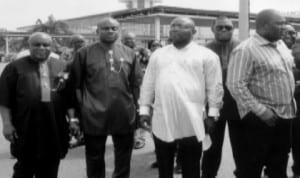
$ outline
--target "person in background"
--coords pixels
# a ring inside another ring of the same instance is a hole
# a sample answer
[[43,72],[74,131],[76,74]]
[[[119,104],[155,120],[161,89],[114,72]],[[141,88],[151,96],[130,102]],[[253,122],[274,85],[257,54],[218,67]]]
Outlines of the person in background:
[[282,33],[282,37],[281,37],[283,41],[289,49],[292,49],[293,46],[296,42],[297,37],[297,33],[294,27],[290,24],[285,24]]
[[[297,109],[298,107],[296,118],[293,120],[292,125],[292,150],[293,164],[292,169],[294,176],[293,178],[300,178],[300,140],[299,142],[300,136],[300,111],[299,113],[300,105],[300,82],[299,84],[300,78],[300,68],[297,68],[297,65],[294,69],[294,75],[296,83],[295,94],[295,98],[297,105]],[[298,51],[297,47],[296,45],[294,49],[295,42],[296,44],[297,33],[294,27],[290,24],[286,24],[283,29],[282,35],[282,39],[283,41],[290,50],[294,58],[295,64],[300,60],[299,56],[297,55]]]
[[151,52],[153,52],[157,49],[161,48],[162,46],[160,42],[161,41],[155,40],[154,40],[149,43],[149,47],[147,48],[149,48]]
[[256,19],[256,33],[233,50],[228,69],[227,78],[227,86],[237,104],[240,117],[244,126],[246,155],[245,166],[242,171],[242,178],[261,178],[262,168],[266,166],[269,178],[287,178],[287,171],[288,154],[290,150],[290,137],[292,120],[296,117],[296,104],[294,98],[294,93],[295,83],[293,73],[294,62],[291,53],[284,43],[280,40],[283,28],[286,22],[284,17],[278,11],[271,9],[266,9],[258,13]]
[[[71,129],[74,133],[79,131],[78,123],[81,125],[85,140],[87,175],[88,178],[105,178],[105,151],[107,136],[111,134],[114,147],[115,159],[115,167],[112,178],[130,178],[130,165],[134,139],[134,132],[136,124],[136,109],[142,77],[142,73],[134,52],[127,47],[117,42],[119,35],[119,31],[120,25],[118,21],[110,17],[101,20],[97,26],[97,32],[100,41],[82,48],[76,54],[71,69],[68,85],[70,95],[71,105],[73,102],[73,108],[69,108],[69,116],[74,124]],[[81,117],[77,119],[74,111],[77,105],[79,105]],[[78,89],[82,99],[80,102],[76,102],[76,92]]]
[[50,56],[52,41],[51,36],[46,33],[36,32],[29,36],[29,50],[30,54],[8,64],[5,68],[0,79],[0,110],[3,121],[3,132],[4,136],[11,144],[11,153],[17,160],[14,166],[13,178],[57,178],[60,159],[64,157],[67,153],[69,137],[68,126],[66,118],[66,101],[63,92],[61,92],[62,88],[58,88],[58,77],[66,65],[64,61],[61,61],[51,57]]
[[125,32],[127,33],[124,33],[121,40],[123,44],[124,45],[134,50],[136,49],[136,35],[134,33],[130,32]]
[[[128,47],[134,51],[138,61],[140,64],[141,70],[144,70],[143,65],[140,60],[141,59],[146,59],[145,56],[144,48],[137,48],[136,45],[136,36],[135,34],[131,32],[128,32],[124,34],[123,33],[122,40],[121,40],[123,44],[124,45]],[[144,147],[145,145],[145,131],[137,126],[136,129],[134,139],[134,149],[140,149]]]
[[68,65],[72,65],[71,64],[73,61],[75,54],[78,50],[86,45],[86,42],[85,37],[79,34],[75,34],[70,37],[70,43],[69,45],[71,49],[67,50],[64,50],[61,55],[61,59],[67,61]]
[[[200,178],[200,161],[202,153],[202,141],[205,136],[204,124],[209,131],[213,128],[214,121],[219,115],[219,110],[222,104],[223,91],[222,82],[222,73],[220,63],[217,55],[210,50],[193,42],[193,35],[196,33],[194,21],[189,18],[183,17],[178,17],[171,21],[170,30],[170,37],[172,40],[172,44],[156,50],[151,56],[149,62],[144,78],[141,89],[140,102],[140,124],[144,129],[152,130],[158,163],[159,174],[159,178],[173,178],[174,155],[176,150],[177,144],[179,144],[179,152],[182,156],[182,178]],[[205,120],[205,112],[206,100],[209,106],[208,116]],[[152,121],[150,121],[150,110],[153,104],[153,114]],[[152,124],[150,129],[150,123]]]
[[215,38],[210,42],[206,44],[206,48],[207,47],[216,53],[219,57],[222,68],[223,82],[224,86],[224,91],[223,106],[220,112],[220,116],[218,121],[216,121],[215,127],[212,133],[210,134],[212,142],[212,146],[206,151],[204,151],[202,162],[202,178],[214,178],[217,176],[218,170],[220,166],[222,156],[222,152],[225,130],[226,120],[228,124],[229,134],[233,155],[234,160],[236,167],[235,173],[236,177],[240,178],[240,169],[239,167],[242,163],[244,159],[243,146],[243,130],[241,120],[238,112],[236,103],[229,92],[226,86],[225,87],[226,75],[229,61],[232,50],[239,44],[239,41],[233,38],[233,34],[234,28],[232,21],[228,17],[224,16],[219,16],[214,21],[211,28]]
[[[85,37],[79,34],[75,34],[71,36],[70,41],[71,52],[68,58],[66,58],[67,66],[65,72],[69,75],[76,52],[81,48],[85,46],[86,46],[86,41]],[[72,148],[73,148],[84,145],[84,136],[83,132],[71,132],[71,138],[69,147]],[[76,95],[78,101],[82,101],[80,90],[77,90]],[[80,117],[80,113],[75,114],[79,117]],[[74,125],[73,124],[69,119],[70,125]],[[78,111],[81,109],[77,108],[74,110]],[[76,115],[73,113],[69,115]]]

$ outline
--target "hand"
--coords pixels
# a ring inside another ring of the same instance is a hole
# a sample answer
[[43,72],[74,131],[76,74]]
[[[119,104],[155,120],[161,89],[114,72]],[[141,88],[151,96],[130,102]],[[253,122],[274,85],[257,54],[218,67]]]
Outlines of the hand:
[[75,137],[80,135],[81,131],[80,129],[79,122],[76,122],[70,121],[69,125],[69,129],[72,136],[73,134]]
[[139,119],[139,125],[141,128],[146,130],[150,132],[151,131],[150,122],[150,116],[146,115],[141,115]]
[[265,112],[261,115],[259,116],[261,120],[267,124],[267,125],[271,127],[275,126],[277,117],[276,115],[271,109],[267,108]]
[[12,143],[14,143],[18,137],[18,136],[14,127],[12,124],[7,124],[3,126],[3,134],[6,140],[7,140]]
[[215,118],[210,116],[209,116],[204,120],[205,128],[206,133],[210,134],[213,133],[215,126]]

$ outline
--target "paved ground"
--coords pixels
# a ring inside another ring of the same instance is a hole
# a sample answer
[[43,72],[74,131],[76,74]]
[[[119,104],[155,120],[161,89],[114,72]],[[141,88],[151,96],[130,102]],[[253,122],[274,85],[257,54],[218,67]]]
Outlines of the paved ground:
[[[147,134],[147,140],[146,147],[140,150],[134,150],[133,155],[131,169],[131,178],[157,178],[157,169],[151,169],[149,165],[154,160],[153,145],[151,137]],[[70,150],[66,158],[62,161],[59,172],[59,178],[86,178],[85,170],[84,151],[84,147],[80,147],[75,149]],[[10,178],[12,174],[12,167],[15,161],[15,160],[10,159],[9,150],[9,144],[4,139],[1,133],[0,135],[0,178]],[[226,134],[224,146],[224,152],[218,178],[234,178],[233,173],[234,167],[231,150],[229,143],[227,134]],[[107,172],[107,177],[110,178],[113,170],[113,149],[110,138],[107,144],[106,156]],[[0,129],[2,133],[2,122],[0,122]],[[288,173],[291,175],[290,165],[289,167]],[[175,178],[180,178],[180,175],[175,175]],[[289,164],[291,165],[291,160]]]

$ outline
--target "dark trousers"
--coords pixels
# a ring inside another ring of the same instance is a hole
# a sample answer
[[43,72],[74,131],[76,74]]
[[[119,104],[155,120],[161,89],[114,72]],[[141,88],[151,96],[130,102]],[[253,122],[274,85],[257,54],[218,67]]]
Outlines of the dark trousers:
[[[107,135],[99,136],[95,136],[85,135],[86,153],[87,174],[88,178],[105,178],[105,151]],[[112,178],[129,178],[130,172],[130,165],[133,146],[134,138],[133,132],[128,134],[111,135],[113,140],[115,160],[114,163],[115,168],[113,174]]]
[[189,137],[180,139],[173,142],[166,142],[161,140],[154,135],[154,141],[156,148],[157,160],[158,162],[159,178],[173,178],[173,172],[174,158],[176,150],[177,144],[179,144],[179,149],[178,151],[181,156],[182,176],[182,178],[200,178],[200,161],[202,153],[202,142],[198,142],[198,141],[196,137]]
[[294,162],[292,168],[294,174],[296,175],[300,175],[300,118],[298,115],[297,118],[292,121],[292,154]]
[[245,168],[243,178],[260,178],[263,167],[266,166],[268,173],[269,178],[287,178],[286,172],[288,160],[288,156],[290,149],[290,139],[291,127],[292,119],[285,119],[277,118],[275,127],[271,127],[267,125],[259,118],[255,115],[253,113],[249,113],[243,118],[243,122],[245,131],[245,138],[247,151],[247,155],[245,164]]
[[[202,178],[214,178],[217,176],[218,170],[220,166],[222,156],[222,152],[224,137],[225,132],[226,120],[227,119],[229,134],[230,141],[232,149],[234,161],[236,166],[235,175],[239,178],[242,173],[241,173],[243,165],[245,152],[243,143],[244,139],[244,131],[242,127],[242,122],[239,117],[237,110],[234,111],[231,109],[233,112],[226,114],[221,113],[220,121],[217,121],[213,133],[210,134],[212,142],[211,147],[203,153],[202,165],[201,170],[202,168]],[[226,116],[231,114],[231,118]]]
[[60,161],[59,159],[55,160],[47,159],[17,159],[17,161],[14,166],[14,169],[13,178],[34,178],[32,177],[39,178],[57,178],[58,174],[58,170]]

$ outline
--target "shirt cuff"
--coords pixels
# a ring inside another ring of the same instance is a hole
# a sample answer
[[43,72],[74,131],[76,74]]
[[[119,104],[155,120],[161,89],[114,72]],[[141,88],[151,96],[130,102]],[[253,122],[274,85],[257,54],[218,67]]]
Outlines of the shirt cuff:
[[260,116],[264,114],[264,113],[267,109],[264,105],[260,104],[259,107],[256,108],[255,111],[252,111],[258,116]]
[[217,108],[209,108],[208,116],[213,117],[219,117],[220,113],[219,115],[219,109]]
[[146,106],[140,106],[139,111],[139,115],[150,115],[150,107]]

